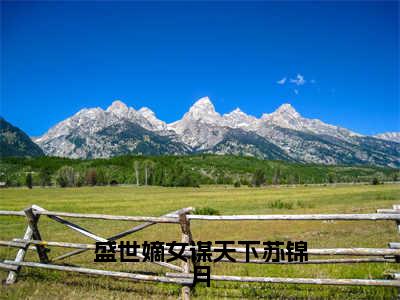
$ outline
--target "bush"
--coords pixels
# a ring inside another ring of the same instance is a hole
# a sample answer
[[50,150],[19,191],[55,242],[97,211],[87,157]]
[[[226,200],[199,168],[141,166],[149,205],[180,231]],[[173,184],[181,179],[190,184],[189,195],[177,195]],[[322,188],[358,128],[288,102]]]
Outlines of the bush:
[[296,206],[300,208],[313,208],[316,206],[312,203],[307,202],[300,200],[299,200],[296,202]]
[[252,178],[253,184],[254,186],[258,187],[263,184],[264,184],[266,180],[265,176],[265,172],[263,170],[259,169],[257,169],[253,175],[253,180]]
[[185,187],[200,187],[200,183],[198,178],[193,174],[186,171],[179,170],[181,171],[179,173],[177,170],[177,172],[173,174],[165,180],[164,186]]
[[85,183],[85,178],[82,172],[75,172],[75,176],[74,183],[76,187],[80,187],[84,185]]
[[75,172],[73,168],[69,166],[63,166],[57,171],[56,180],[57,184],[61,187],[70,187],[74,186],[75,182]]
[[294,206],[292,202],[284,202],[280,200],[275,200],[277,201],[269,202],[268,204],[268,208],[275,209],[293,209],[293,205]]
[[394,175],[393,173],[392,180],[394,181],[398,181],[398,175],[396,172]]
[[104,168],[100,168],[98,169],[97,170],[97,178],[96,176],[97,181],[97,185],[101,185],[101,186],[109,184],[108,183],[108,175],[105,169]]
[[209,207],[202,207],[200,208],[196,208],[193,213],[193,214],[200,215],[219,215],[220,213],[219,211],[213,208]]
[[235,181],[234,186],[235,188],[239,188],[241,185],[240,181]]
[[249,184],[249,180],[246,178],[241,178],[240,181],[241,185],[246,186],[250,185]]
[[51,186],[51,170],[48,168],[46,167],[42,169],[41,170],[39,174],[40,185],[43,187],[47,186]]
[[87,185],[94,186],[97,184],[97,174],[96,169],[92,168],[88,170],[87,169],[85,176],[85,181]]
[[378,185],[380,183],[378,179],[379,178],[374,177],[372,180],[371,184],[374,185]]

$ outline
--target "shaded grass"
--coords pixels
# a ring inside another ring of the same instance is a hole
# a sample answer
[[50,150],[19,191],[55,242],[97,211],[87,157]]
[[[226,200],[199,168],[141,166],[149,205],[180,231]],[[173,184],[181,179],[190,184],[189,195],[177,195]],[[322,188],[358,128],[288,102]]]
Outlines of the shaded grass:
[[288,210],[293,209],[294,205],[294,203],[292,202],[286,202],[279,200],[275,200],[277,201],[269,202],[268,204],[268,208],[275,209],[286,209]]
[[[121,215],[137,215],[158,216],[183,207],[194,206],[210,212],[214,210],[221,214],[236,214],[361,213],[373,212],[378,208],[389,208],[400,201],[400,190],[398,185],[383,185],[379,186],[363,186],[259,188],[212,186],[198,188],[126,187],[100,187],[57,189],[10,189],[0,190],[0,210],[20,210],[32,204],[36,204],[50,210],[59,211],[97,213]],[[267,222],[253,221],[238,222],[218,221],[213,222],[193,221],[191,227],[195,240],[254,240],[307,241],[309,248],[340,247],[387,247],[387,242],[399,240],[394,222],[381,221],[375,222],[361,221],[356,223],[350,221],[334,222],[312,221],[298,221],[294,222],[280,221]],[[180,290],[178,286],[165,284],[135,283],[101,277],[97,278],[46,270],[23,268],[18,283],[11,287],[0,287],[0,298],[17,299],[78,299],[94,298],[99,299],[148,298],[177,299]],[[318,299],[324,298],[341,299],[388,299],[396,297],[397,289],[370,287],[343,287],[275,284],[246,284],[218,282],[212,284],[212,288],[206,288],[200,284],[194,291],[194,296],[199,299],[230,298],[295,298]],[[286,266],[212,263],[212,274],[281,277],[362,278],[385,278],[382,273],[400,269],[394,264],[314,265],[295,265]],[[68,263],[90,267],[134,272],[139,270],[161,274],[165,270],[158,266],[147,264],[125,263],[105,264],[93,263],[94,253],[87,252],[65,261]],[[180,226],[173,224],[160,224],[136,233],[123,240],[152,241],[160,240],[165,241],[180,240]],[[90,243],[86,238],[42,216],[39,226],[44,240]],[[107,237],[140,223],[76,219],[72,221],[100,235]],[[0,217],[0,240],[9,240],[23,235],[25,224],[22,218],[12,217]],[[15,255],[15,249],[0,247],[0,259],[12,259]],[[67,249],[51,248],[51,258],[64,253]],[[26,257],[32,261],[37,261],[35,253],[31,252]],[[4,279],[7,273],[0,271],[0,278]]]

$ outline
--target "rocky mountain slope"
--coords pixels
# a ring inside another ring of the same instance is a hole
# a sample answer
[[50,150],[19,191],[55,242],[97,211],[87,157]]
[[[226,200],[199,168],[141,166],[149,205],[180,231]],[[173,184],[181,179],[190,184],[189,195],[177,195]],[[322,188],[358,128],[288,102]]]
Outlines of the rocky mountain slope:
[[383,133],[375,135],[374,136],[374,137],[385,140],[392,141],[400,143],[400,132],[385,132],[387,133]]
[[0,117],[0,157],[11,157],[9,156],[18,157],[29,157],[44,156],[43,152],[39,146],[33,142],[31,140],[23,131],[16,127],[12,125],[4,119]]
[[400,143],[393,141],[397,133],[373,137],[361,135],[341,127],[327,124],[317,119],[310,119],[303,117],[289,104],[283,104],[275,111],[257,118],[246,114],[239,109],[223,115],[219,114],[207,96],[198,100],[180,120],[169,124],[162,121],[148,108],[135,109],[128,107],[120,101],[116,101],[105,110],[100,108],[84,109],[53,127],[46,133],[35,140],[48,155],[81,158],[109,157],[124,154],[184,154],[200,152],[254,156],[262,158],[312,163],[374,165],[400,167]]
[[132,153],[139,154],[157,155],[166,154],[185,154],[191,151],[190,147],[173,140],[177,138],[173,132],[169,132],[165,123],[157,119],[154,113],[149,108],[143,108],[137,111],[132,108],[128,108],[125,104],[120,101],[114,101],[111,106],[104,110],[100,108],[84,109],[73,116],[59,123],[53,127],[43,136],[35,139],[35,142],[40,145],[47,155],[75,158],[105,158],[113,156]]

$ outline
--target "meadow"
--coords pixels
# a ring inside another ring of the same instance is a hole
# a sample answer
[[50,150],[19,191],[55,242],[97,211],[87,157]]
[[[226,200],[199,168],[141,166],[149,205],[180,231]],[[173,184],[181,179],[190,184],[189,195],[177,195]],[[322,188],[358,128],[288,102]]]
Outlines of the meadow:
[[[296,186],[288,187],[280,186],[256,188],[215,185],[195,188],[139,187],[129,186],[65,188],[12,188],[0,190],[0,210],[22,210],[33,203],[54,211],[97,213],[123,215],[159,216],[183,207],[211,208],[222,214],[284,214],[317,213],[371,213],[380,208],[387,208],[400,203],[400,186],[396,184],[376,185]],[[213,240],[308,241],[308,248],[357,247],[387,247],[387,243],[400,240],[393,221],[307,221],[247,221],[243,222],[215,221],[211,222],[193,221],[191,225],[194,240]],[[145,298],[176,299],[180,294],[180,286],[169,284],[139,283],[100,277],[91,277],[70,273],[30,268],[22,268],[18,281],[14,286],[0,286],[0,299],[141,299]],[[377,287],[350,287],[245,283],[213,282],[209,289],[200,283],[193,291],[193,299],[247,298],[350,299],[391,299],[397,297],[397,289]],[[308,265],[274,265],[215,263],[212,267],[212,274],[237,275],[245,276],[383,279],[386,273],[400,269],[396,264],[387,263]],[[66,263],[100,269],[104,268],[123,271],[142,271],[159,274],[167,270],[153,264],[143,263],[93,263],[94,253],[90,251],[63,261]],[[88,243],[92,241],[42,215],[39,225],[43,240]],[[150,241],[165,241],[180,240],[180,227],[175,224],[158,224],[129,236],[123,240]],[[109,236],[134,226],[135,222],[109,221],[74,219],[74,222],[101,236]],[[23,236],[26,224],[23,218],[1,216],[0,221],[0,241]],[[16,252],[14,248],[0,247],[0,260],[13,259]],[[68,249],[52,248],[49,256],[54,257],[68,251]],[[25,260],[37,261],[37,254],[30,251]],[[8,274],[0,269],[0,279],[4,280]]]

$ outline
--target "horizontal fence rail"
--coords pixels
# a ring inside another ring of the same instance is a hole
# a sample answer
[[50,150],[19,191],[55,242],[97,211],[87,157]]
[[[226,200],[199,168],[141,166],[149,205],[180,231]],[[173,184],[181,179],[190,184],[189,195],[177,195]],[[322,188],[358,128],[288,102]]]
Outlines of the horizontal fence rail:
[[[268,277],[259,277],[237,276],[214,275],[210,275],[212,280],[221,281],[230,281],[249,282],[272,283],[299,284],[308,284],[331,285],[346,285],[369,286],[379,286],[396,287],[400,287],[400,281],[390,280],[381,280],[359,279],[325,279],[303,278],[290,278]],[[174,278],[193,278],[193,274],[171,273],[167,273],[167,276]]]
[[[21,267],[38,268],[79,273],[89,275],[99,275],[120,278],[124,278],[134,281],[148,281],[177,284],[182,286],[182,299],[190,299],[190,292],[194,282],[190,259],[178,266],[172,263],[160,262],[152,262],[175,272],[176,273],[166,272],[164,276],[158,276],[87,268],[55,264],[55,262],[70,257],[95,249],[97,247],[92,243],[74,243],[43,240],[39,232],[38,223],[40,216],[45,216],[95,241],[107,242],[114,241],[154,225],[161,223],[179,224],[182,232],[182,242],[194,243],[190,227],[190,221],[294,221],[298,220],[307,221],[322,221],[327,220],[350,221],[395,221],[400,232],[400,205],[394,205],[392,209],[378,209],[377,213],[359,214],[343,214],[259,215],[195,215],[190,213],[194,211],[193,207],[183,208],[159,217],[147,216],[121,216],[102,214],[94,214],[48,211],[36,205],[32,206],[22,211],[8,211],[0,210],[0,216],[16,216],[25,217],[28,224],[23,238],[15,238],[10,241],[0,241],[0,246],[12,247],[19,249],[14,260],[5,260],[0,263],[0,268],[10,272],[5,283],[10,284],[14,283]],[[359,263],[400,263],[400,242],[389,242],[387,248],[337,248],[307,249],[308,255],[323,256],[354,256],[346,258],[311,259],[305,262],[269,262],[259,259],[251,259],[247,260],[236,258],[236,263],[273,264],[333,264],[340,263],[344,264]],[[342,279],[320,278],[291,278],[218,275],[210,275],[210,279],[216,281],[273,283],[296,284],[338,285],[400,287],[400,273],[390,273],[390,279]],[[106,238],[100,236],[63,218],[74,218],[121,221],[144,222],[129,229]],[[75,250],[51,259],[47,257],[47,247],[53,247],[70,248]],[[37,251],[40,262],[30,262],[24,261],[25,253],[29,250]],[[245,253],[249,249],[232,246],[233,252],[238,254]],[[189,258],[193,255],[192,251],[184,250],[182,255]],[[267,249],[261,248],[254,248],[255,253],[265,253]],[[164,256],[170,256],[169,247],[164,246]],[[143,249],[137,249],[137,257],[143,257]],[[224,249],[217,247],[211,247],[212,252]],[[229,259],[223,258],[220,262],[233,263]],[[180,251],[180,247],[175,246],[174,251]],[[288,253],[287,249],[282,249],[284,253]]]
[[25,217],[25,213],[22,211],[8,211],[0,210],[0,215],[9,216],[18,216]]
[[[99,214],[94,214],[72,213],[63,212],[47,211],[41,211],[35,210],[35,214],[38,215],[59,216],[64,217],[76,218],[97,219],[107,220],[130,221],[135,221],[140,222],[147,221],[145,222],[166,223],[179,223],[178,217],[158,217],[136,216],[122,216]],[[8,215],[8,211],[0,211],[0,215],[25,216],[24,212],[12,211]]]
[[[400,211],[396,212],[393,210],[377,210],[383,213],[365,214],[315,214],[293,215],[231,215],[217,216],[219,215],[189,215],[186,217],[190,220],[226,221],[249,221],[253,220],[257,221],[276,220],[283,220],[287,221],[294,220],[353,220],[387,220],[400,221]],[[132,221],[136,221],[140,222],[145,221],[157,223],[179,223],[178,217],[158,217],[136,216],[122,216],[99,214],[91,214],[73,213],[49,211],[35,211],[35,214],[40,215],[56,216],[76,218],[98,219],[107,220]],[[25,213],[22,211],[0,211],[0,215],[19,216],[25,217]]]
[[189,279],[181,278],[183,279],[175,278],[171,278],[163,276],[155,276],[139,274],[135,274],[126,272],[121,272],[102,270],[86,268],[66,266],[49,264],[45,264],[32,262],[18,262],[7,260],[3,262],[8,265],[21,266],[41,268],[54,270],[74,272],[93,275],[104,275],[112,277],[129,278],[138,281],[152,281],[168,283],[176,283],[186,285],[192,284],[193,280]]
[[373,214],[316,214],[294,215],[226,215],[222,216],[210,215],[189,215],[186,217],[190,220],[197,220],[220,221],[244,221],[257,220],[261,221],[272,220],[283,220],[287,221],[294,220],[391,220],[400,221],[400,214],[382,214],[377,213]]
[[[306,250],[309,255],[329,255],[327,256],[335,255],[364,256],[400,256],[400,249],[374,248],[335,248],[313,249],[311,248]],[[0,241],[0,246],[8,246],[18,248],[25,246],[27,244],[47,246],[52,246],[66,248],[71,248],[93,250],[96,248],[94,244],[71,243],[37,240],[33,240],[13,239],[13,241]],[[231,247],[228,249],[232,249],[237,253],[246,253],[246,248],[239,248]],[[221,252],[223,248],[211,247],[211,251]],[[263,253],[266,251],[262,248],[254,248],[257,253]],[[185,250],[187,251],[183,251],[183,255],[187,256],[191,256],[193,252]],[[164,254],[168,255],[169,246],[164,246]],[[178,246],[174,246],[174,250],[178,251],[182,248]],[[286,255],[288,253],[288,249],[282,249]],[[138,253],[141,253],[142,249],[138,249]],[[117,253],[120,249],[116,249]]]

